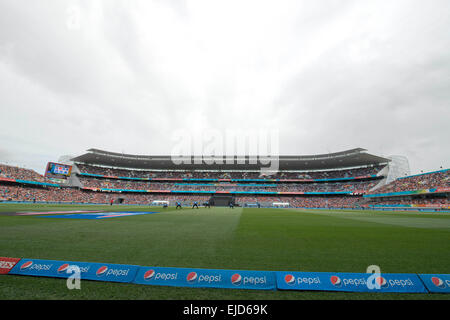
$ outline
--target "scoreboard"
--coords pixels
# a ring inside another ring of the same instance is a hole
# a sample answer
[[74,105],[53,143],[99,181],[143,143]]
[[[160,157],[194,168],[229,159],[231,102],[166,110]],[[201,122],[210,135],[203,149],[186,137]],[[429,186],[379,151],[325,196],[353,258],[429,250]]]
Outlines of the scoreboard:
[[71,175],[72,166],[68,165],[49,162],[47,166],[46,172],[45,175],[50,177],[59,176],[67,177]]

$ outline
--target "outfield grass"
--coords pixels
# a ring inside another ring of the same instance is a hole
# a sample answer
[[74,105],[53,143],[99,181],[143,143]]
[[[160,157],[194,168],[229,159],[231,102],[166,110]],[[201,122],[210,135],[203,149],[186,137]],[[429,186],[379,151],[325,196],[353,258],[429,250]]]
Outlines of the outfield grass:
[[[436,214],[360,211],[345,211],[237,208],[185,209],[179,210],[137,206],[16,205],[0,205],[0,256],[61,260],[131,264],[146,266],[181,267],[224,269],[298,271],[364,272],[369,265],[379,265],[384,273],[450,273],[450,214]],[[40,278],[8,275],[0,277],[0,299],[450,299],[449,295],[423,294],[409,294],[297,292],[181,288],[148,286],[88,281],[82,281],[81,290],[68,290],[63,279]],[[5,215],[5,212],[22,211],[40,211],[67,210],[160,211],[156,214],[96,220],[79,220]]]

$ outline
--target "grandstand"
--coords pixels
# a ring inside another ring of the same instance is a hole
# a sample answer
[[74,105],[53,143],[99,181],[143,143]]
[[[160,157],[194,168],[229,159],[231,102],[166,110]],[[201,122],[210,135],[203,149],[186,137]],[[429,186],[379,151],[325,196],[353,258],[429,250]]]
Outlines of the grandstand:
[[363,196],[367,201],[364,206],[370,208],[390,208],[388,209],[399,208],[407,209],[414,208],[441,209],[450,209],[449,195],[450,191],[450,169],[446,169],[433,172],[426,173],[398,178],[398,179],[375,190],[374,190]]
[[[81,189],[99,192],[119,192],[130,194],[146,194],[142,198],[149,197],[188,202],[195,200],[200,202],[209,199],[212,204],[225,205],[230,202],[243,206],[251,204],[258,204],[262,206],[271,206],[275,203],[300,203],[298,199],[309,197],[314,200],[301,203],[315,203],[319,206],[350,206],[361,200],[361,195],[367,192],[385,178],[384,174],[379,174],[388,163],[388,159],[367,153],[364,149],[360,148],[332,154],[311,156],[279,156],[279,171],[271,175],[264,174],[250,157],[235,157],[233,164],[203,158],[191,157],[187,163],[174,164],[169,156],[140,156],[120,154],[93,149],[89,149],[87,153],[72,159],[79,172],[78,177],[82,185]],[[323,201],[328,197],[334,197],[329,201]],[[131,201],[137,201],[135,196]]]
[[196,200],[199,204],[208,201],[213,205],[227,205],[231,202],[239,206],[324,208],[417,208],[448,209],[449,201],[449,169],[420,175],[395,178],[391,183],[386,183],[388,177],[392,177],[390,170],[393,160],[367,153],[365,149],[358,148],[337,153],[313,156],[279,156],[279,171],[269,176],[265,174],[247,157],[241,157],[249,163],[243,164],[236,156],[234,164],[201,164],[197,161],[179,165],[174,164],[168,156],[148,156],[126,155],[93,149],[89,149],[86,153],[71,159],[70,177],[63,183],[58,183],[31,170],[3,165],[0,166],[0,200],[7,201],[82,203],[104,204],[112,202],[125,204],[146,205],[168,201],[171,206],[177,201],[189,205]]

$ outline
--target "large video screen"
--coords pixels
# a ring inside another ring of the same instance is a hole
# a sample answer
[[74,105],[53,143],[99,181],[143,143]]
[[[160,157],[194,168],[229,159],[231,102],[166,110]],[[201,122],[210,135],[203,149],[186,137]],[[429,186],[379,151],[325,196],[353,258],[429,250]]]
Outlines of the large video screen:
[[70,176],[72,168],[72,166],[68,165],[49,162],[47,166],[46,172],[45,176],[52,178],[57,178],[57,177],[61,178]]

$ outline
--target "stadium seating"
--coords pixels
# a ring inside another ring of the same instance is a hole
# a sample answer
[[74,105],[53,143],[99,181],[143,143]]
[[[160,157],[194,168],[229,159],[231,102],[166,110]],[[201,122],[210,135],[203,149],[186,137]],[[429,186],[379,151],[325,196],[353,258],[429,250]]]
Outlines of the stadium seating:
[[222,183],[218,184],[196,183],[158,183],[146,181],[134,181],[111,179],[103,179],[80,177],[80,181],[84,187],[93,188],[133,190],[175,190],[220,191],[254,191],[277,192],[343,192],[366,191],[375,186],[377,182],[371,181],[358,181],[341,183],[337,182],[331,183],[313,183],[301,184],[297,183],[285,184],[261,184],[261,186],[254,184],[245,185],[241,184]]
[[426,189],[437,188],[441,187],[446,188],[450,187],[450,169],[440,171],[412,176],[395,180],[391,183],[369,193],[378,194],[399,192],[408,191],[412,191]]
[[[200,172],[152,171],[130,170],[100,167],[83,164],[76,164],[81,173],[95,174],[100,175],[120,177],[145,178],[185,178],[206,179],[210,178],[217,179],[261,179],[265,177],[258,172]],[[376,166],[374,167],[346,170],[311,172],[304,173],[286,172],[276,174],[269,177],[271,179],[326,179],[345,178],[372,175],[376,175],[384,166]]]
[[[233,172],[229,173],[209,172],[156,172],[132,170],[113,169],[81,164],[77,165],[81,172],[111,177],[94,177],[78,175],[83,188],[71,188],[34,185],[38,183],[49,183],[53,181],[32,170],[0,164],[0,200],[13,201],[57,202],[76,203],[107,203],[121,197],[126,204],[149,205],[155,200],[180,201],[186,203],[208,201],[214,192],[225,192],[234,194],[235,203],[243,206],[253,203],[261,203],[267,205],[276,202],[287,202],[292,207],[303,207],[307,208],[318,207],[349,208],[362,206],[385,205],[449,206],[448,194],[416,197],[376,198],[364,199],[361,194],[376,194],[436,188],[446,188],[450,187],[449,170],[445,170],[398,179],[389,184],[375,190],[370,191],[379,183],[381,178],[368,176],[377,174],[382,166],[358,169],[322,172],[298,173],[287,172],[277,174],[275,179],[335,179],[360,177],[356,179],[345,180],[307,181],[298,182],[274,181],[249,182],[241,181],[212,182],[184,181],[149,181],[118,179],[117,177],[149,178],[150,177],[208,179],[261,179],[260,173],[250,172]],[[152,192],[120,192],[115,191],[103,192],[97,189],[143,190]],[[253,192],[270,192],[279,194],[250,194]],[[171,194],[166,191],[176,191],[178,194]],[[191,192],[206,192],[206,194],[196,194]],[[297,195],[299,193],[311,193],[315,194]],[[346,193],[338,196],[337,192]]]
[[406,199],[401,198],[381,199],[383,200],[377,199],[372,199],[364,205],[365,207],[376,206],[388,206],[409,205],[413,205],[428,206],[432,207],[434,206],[441,207],[446,207],[450,206],[450,200],[446,197],[422,198],[418,198]]
[[39,174],[33,170],[24,168],[0,164],[0,177],[11,179],[24,180],[28,181],[41,182],[45,182],[50,183],[51,181],[45,177]]

